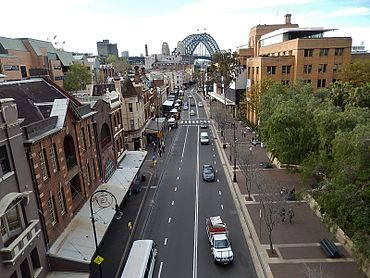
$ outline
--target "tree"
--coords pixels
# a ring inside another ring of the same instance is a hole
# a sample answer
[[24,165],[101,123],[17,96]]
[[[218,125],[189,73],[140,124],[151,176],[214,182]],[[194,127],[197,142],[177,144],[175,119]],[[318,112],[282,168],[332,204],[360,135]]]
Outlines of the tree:
[[343,81],[343,82],[347,82],[354,86],[355,87],[360,87],[366,84],[366,83],[370,83],[370,61],[368,60],[360,60],[348,65],[342,69],[339,73],[339,79]]
[[70,91],[85,90],[87,84],[91,84],[92,80],[92,75],[90,71],[83,65],[79,63],[78,63],[71,65],[67,73],[66,78],[64,84],[64,88],[68,91]]
[[221,87],[222,82],[221,78],[223,75],[223,80],[224,88],[227,89],[232,81],[239,75],[241,71],[240,66],[238,55],[236,52],[232,53],[228,51],[221,51],[215,53],[212,57],[211,64],[209,68],[209,75],[211,79]]
[[114,71],[117,76],[124,76],[127,74],[129,66],[127,61],[126,58],[120,57],[122,58],[119,58],[113,55],[109,55],[107,58],[106,62],[113,65]]
[[257,175],[257,169],[252,167],[252,162],[251,155],[247,153],[243,154],[240,153],[243,150],[247,150],[247,149],[244,144],[243,147],[239,149],[239,155],[237,155],[239,167],[242,173],[245,178],[246,183],[246,187],[248,195],[248,200],[252,200],[251,195],[251,189],[253,184],[256,179]]

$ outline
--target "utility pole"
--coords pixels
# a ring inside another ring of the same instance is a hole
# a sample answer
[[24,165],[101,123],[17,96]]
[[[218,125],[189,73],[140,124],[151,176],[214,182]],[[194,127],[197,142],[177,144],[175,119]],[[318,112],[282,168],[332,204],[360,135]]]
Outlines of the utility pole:
[[233,182],[237,182],[236,173],[236,154],[237,156],[236,147],[237,143],[236,132],[236,122],[234,122],[233,125],[234,130],[233,134],[234,144],[234,169]]

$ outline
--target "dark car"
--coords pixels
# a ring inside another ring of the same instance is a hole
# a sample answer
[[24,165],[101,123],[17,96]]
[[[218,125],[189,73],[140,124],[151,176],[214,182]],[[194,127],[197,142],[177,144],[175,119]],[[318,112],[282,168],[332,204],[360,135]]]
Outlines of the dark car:
[[214,169],[212,165],[203,165],[202,176],[204,181],[214,181],[215,179],[215,173]]
[[266,169],[268,169],[273,168],[272,164],[269,162],[261,162],[260,165],[261,166]]
[[208,123],[205,121],[201,121],[200,126],[201,129],[207,129],[208,127]]

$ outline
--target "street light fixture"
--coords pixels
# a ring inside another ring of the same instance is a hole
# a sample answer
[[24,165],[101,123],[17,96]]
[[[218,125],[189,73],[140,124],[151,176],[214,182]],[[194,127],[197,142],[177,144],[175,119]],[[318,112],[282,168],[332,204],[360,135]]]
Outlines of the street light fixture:
[[[119,209],[118,203],[116,197],[110,192],[106,190],[97,190],[91,195],[90,200],[90,215],[92,224],[95,246],[96,251],[96,255],[95,260],[99,255],[99,247],[98,245],[96,231],[94,213],[93,206],[93,202],[95,201],[99,207],[99,210],[107,208],[112,206],[113,200],[115,205],[114,204],[115,213],[114,217],[118,220],[122,217],[123,214]],[[102,268],[100,263],[98,264],[99,268],[99,272],[100,278],[103,278]]]

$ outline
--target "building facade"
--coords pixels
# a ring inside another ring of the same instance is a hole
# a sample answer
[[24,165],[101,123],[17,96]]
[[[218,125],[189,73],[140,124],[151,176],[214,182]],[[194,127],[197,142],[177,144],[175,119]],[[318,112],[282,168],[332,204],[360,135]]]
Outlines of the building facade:
[[0,161],[1,165],[0,172],[0,230],[1,234],[0,241],[0,276],[6,278],[13,278],[22,277],[26,278],[37,277],[45,277],[48,270],[48,266],[46,257],[45,240],[42,230],[37,207],[37,202],[31,174],[29,169],[25,152],[23,147],[23,141],[21,127],[22,120],[18,116],[18,110],[13,98],[1,98],[0,103]]
[[102,40],[104,41],[97,42],[97,46],[98,56],[101,57],[107,57],[110,55],[114,55],[112,56],[118,57],[118,53],[117,44],[113,44],[108,41],[110,40]]

